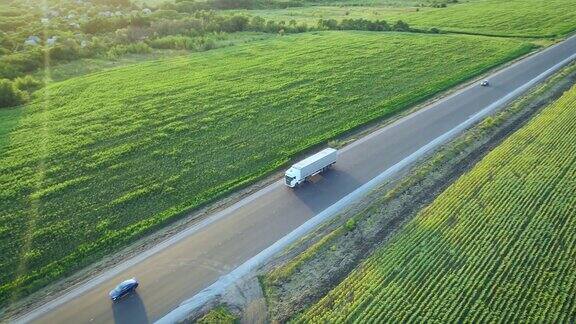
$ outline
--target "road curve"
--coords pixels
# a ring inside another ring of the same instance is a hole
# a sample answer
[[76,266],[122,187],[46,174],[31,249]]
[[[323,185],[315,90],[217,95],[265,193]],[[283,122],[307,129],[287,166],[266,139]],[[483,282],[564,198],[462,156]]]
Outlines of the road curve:
[[[576,53],[576,36],[564,41],[502,70],[490,77],[491,87],[472,85],[442,100],[405,117],[390,125],[352,144],[341,151],[335,168],[315,181],[295,190],[286,187],[279,181],[257,192],[227,209],[212,216],[166,242],[95,278],[59,299],[42,306],[22,317],[16,322],[61,323],[143,323],[156,321],[186,300],[262,251],[313,217],[386,170],[440,136],[459,126],[465,121],[491,104],[502,101],[530,81]],[[135,276],[141,281],[137,294],[113,305],[107,298],[107,292],[119,282]]]

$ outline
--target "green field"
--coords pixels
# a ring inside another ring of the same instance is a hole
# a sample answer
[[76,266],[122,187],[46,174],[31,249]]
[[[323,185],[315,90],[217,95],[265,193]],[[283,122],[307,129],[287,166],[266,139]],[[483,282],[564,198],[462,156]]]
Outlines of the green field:
[[[106,58],[85,58],[65,63],[59,64],[50,68],[50,79],[54,81],[62,81],[70,78],[97,72],[108,69],[147,61],[173,58],[192,53],[188,50],[177,50],[164,49],[160,50],[155,50],[151,53],[143,54],[127,54],[113,60]],[[214,46],[217,48],[230,46],[234,46],[251,42],[263,40],[268,38],[279,37],[279,35],[254,32],[239,32],[231,34],[223,34],[212,37],[215,39]],[[45,70],[39,70],[33,75],[40,79],[45,78]]]
[[448,6],[447,8],[382,7],[376,6],[365,7],[319,6],[313,6],[275,10],[261,10],[247,11],[247,13],[278,21],[283,20],[287,22],[293,19],[299,22],[304,21],[310,24],[315,24],[319,18],[325,19],[332,18],[337,20],[355,18],[365,18],[370,20],[383,19],[389,22],[404,20],[414,27],[427,29],[435,27],[444,31],[503,36],[546,37],[564,35],[576,29],[576,12],[573,0],[472,0],[468,2]]
[[37,101],[18,114],[10,110],[0,111],[0,120],[11,114],[11,122],[3,124],[0,152],[0,300],[32,291],[89,263],[207,202],[217,198],[276,169],[304,150],[369,121],[391,115],[442,90],[447,89],[491,67],[530,51],[531,45],[518,41],[472,36],[355,32],[321,32],[282,37],[171,59],[133,65],[51,84],[40,93]]
[[491,152],[468,173],[455,182],[401,231],[391,242],[380,248],[325,297],[306,311],[296,322],[333,323],[344,322],[367,323],[387,321],[394,322],[499,322],[567,323],[574,321],[576,314],[576,248],[576,131],[576,87],[573,88]]

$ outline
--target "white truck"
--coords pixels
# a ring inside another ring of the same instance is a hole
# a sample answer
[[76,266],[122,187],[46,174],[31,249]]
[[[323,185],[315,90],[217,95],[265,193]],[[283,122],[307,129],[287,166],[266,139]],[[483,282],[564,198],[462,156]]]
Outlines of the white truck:
[[332,148],[327,148],[295,164],[285,172],[285,184],[289,187],[293,188],[298,186],[308,180],[309,178],[326,170],[336,163],[337,155],[337,150]]

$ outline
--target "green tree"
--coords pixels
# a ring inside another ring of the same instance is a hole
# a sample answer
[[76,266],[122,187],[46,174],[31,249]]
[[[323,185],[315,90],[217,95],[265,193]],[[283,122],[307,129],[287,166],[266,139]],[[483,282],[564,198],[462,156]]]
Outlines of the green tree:
[[126,7],[130,7],[131,5],[131,1],[129,0],[93,0],[92,2],[99,5],[117,6]]
[[72,40],[66,40],[61,43],[53,46],[54,47],[49,48],[48,53],[51,60],[56,61],[72,61],[78,59],[80,56],[80,47]]
[[44,85],[42,81],[37,79],[30,75],[25,75],[27,76],[16,78],[13,82],[14,86],[18,89],[26,92],[31,93],[39,89]]
[[411,30],[410,29],[409,25],[405,22],[401,20],[399,20],[394,24],[393,29],[393,30],[398,31],[402,31],[406,32]]
[[321,29],[334,30],[338,29],[338,21],[337,21],[334,19],[319,19],[318,22],[318,27]]
[[24,75],[26,73],[34,71],[39,68],[43,66],[43,52],[39,49],[36,49],[28,51],[10,54],[11,55],[0,56],[0,78],[4,78],[11,79]]
[[264,18],[257,16],[253,16],[255,17],[252,17],[250,24],[251,29],[257,31],[264,31],[265,29],[266,21]]
[[89,34],[94,34],[110,32],[115,31],[117,28],[112,19],[100,17],[94,17],[82,24],[81,28],[84,33]]

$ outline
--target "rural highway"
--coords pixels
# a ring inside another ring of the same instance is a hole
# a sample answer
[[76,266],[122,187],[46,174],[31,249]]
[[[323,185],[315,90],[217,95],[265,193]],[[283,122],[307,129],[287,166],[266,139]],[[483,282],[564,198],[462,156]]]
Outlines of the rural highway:
[[[57,300],[34,310],[16,321],[21,322],[58,323],[142,323],[156,321],[186,300],[245,262],[348,194],[440,136],[460,125],[474,114],[495,103],[502,103],[503,99],[519,93],[518,88],[576,54],[576,37],[572,37],[559,44],[527,58],[490,76],[491,87],[484,87],[474,84],[446,98],[405,117],[346,147],[340,153],[338,162],[331,171],[296,190],[289,189],[280,181],[274,183],[221,212],[210,217],[154,253],[146,253],[91,281]],[[107,294],[118,282],[136,276],[141,283],[137,294],[114,305],[108,300]]]

